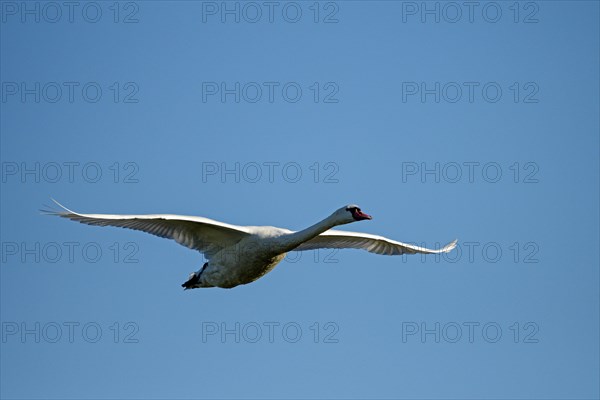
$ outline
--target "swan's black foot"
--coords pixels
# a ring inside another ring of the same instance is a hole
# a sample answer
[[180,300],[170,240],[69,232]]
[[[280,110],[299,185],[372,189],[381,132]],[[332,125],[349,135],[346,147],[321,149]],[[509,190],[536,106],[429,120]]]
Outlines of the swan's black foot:
[[192,273],[190,279],[189,279],[181,285],[184,289],[184,290],[191,289],[197,284],[199,283],[199,275],[196,274],[198,273]]
[[205,263],[202,268],[199,272],[195,272],[191,274],[190,275],[189,279],[181,285],[184,289],[185,290],[194,288],[194,287],[200,283],[200,278],[201,274],[204,270],[207,267],[208,263]]

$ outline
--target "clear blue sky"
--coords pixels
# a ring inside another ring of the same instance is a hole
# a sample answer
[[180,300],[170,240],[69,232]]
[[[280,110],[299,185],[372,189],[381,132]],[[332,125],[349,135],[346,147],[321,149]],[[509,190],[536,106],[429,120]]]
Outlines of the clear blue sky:
[[[1,2],[1,8],[1,315],[2,327],[0,396],[8,398],[599,398],[599,2],[477,2],[472,9],[459,3],[381,1],[245,3],[197,2],[82,2],[70,8],[62,3]],[[76,211],[98,213],[171,213],[203,216],[241,225],[271,225],[301,230],[343,205],[356,202],[375,219],[345,227],[433,247],[458,237],[460,249],[446,257],[387,257],[356,251],[291,254],[275,270],[257,282],[231,290],[209,289],[182,291],[179,285],[204,262],[200,255],[172,242],[134,231],[92,227],[38,214],[51,195]]]

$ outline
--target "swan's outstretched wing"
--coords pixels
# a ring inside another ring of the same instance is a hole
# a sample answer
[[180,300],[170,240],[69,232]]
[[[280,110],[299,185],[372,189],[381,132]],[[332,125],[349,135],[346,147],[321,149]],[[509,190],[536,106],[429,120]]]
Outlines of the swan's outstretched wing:
[[333,230],[329,230],[293,249],[299,251],[323,248],[336,248],[340,249],[345,248],[362,249],[374,253],[384,255],[396,255],[421,253],[428,254],[432,254],[449,252],[456,247],[457,240],[453,241],[442,248],[437,250],[429,249],[396,241],[380,236],[362,233]]
[[209,259],[217,252],[223,248],[236,243],[249,234],[248,230],[244,227],[224,223],[201,217],[164,214],[132,215],[86,214],[77,213],[68,209],[55,201],[63,210],[57,211],[43,211],[48,214],[55,215],[90,225],[103,226],[113,226],[143,231],[164,238],[172,239],[183,246],[200,251]]

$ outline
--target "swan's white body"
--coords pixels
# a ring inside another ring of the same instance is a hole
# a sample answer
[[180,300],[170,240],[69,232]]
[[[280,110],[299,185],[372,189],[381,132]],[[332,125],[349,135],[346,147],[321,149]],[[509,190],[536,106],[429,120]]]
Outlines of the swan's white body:
[[353,205],[343,207],[318,223],[298,232],[269,226],[240,226],[228,224],[201,217],[163,214],[140,215],[81,214],[72,211],[59,204],[64,210],[49,213],[90,225],[113,226],[139,230],[161,237],[173,239],[180,244],[203,253],[208,261],[199,271],[191,274],[187,282],[182,285],[187,289],[206,287],[216,287],[229,288],[252,282],[269,272],[283,259],[288,251],[295,250],[299,251],[323,248],[348,248],[363,249],[373,253],[385,255],[394,255],[422,253],[431,254],[451,251],[457,245],[455,241],[438,250],[432,250],[395,241],[379,236],[361,233],[331,230],[335,226],[372,218]]

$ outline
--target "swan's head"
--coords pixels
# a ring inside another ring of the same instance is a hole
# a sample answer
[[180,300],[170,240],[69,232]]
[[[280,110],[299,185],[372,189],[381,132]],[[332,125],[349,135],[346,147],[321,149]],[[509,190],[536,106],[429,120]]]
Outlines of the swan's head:
[[357,221],[366,220],[370,220],[373,218],[367,214],[362,212],[360,207],[352,204],[353,205],[348,205],[337,210],[334,214],[339,222],[339,224],[345,224]]

